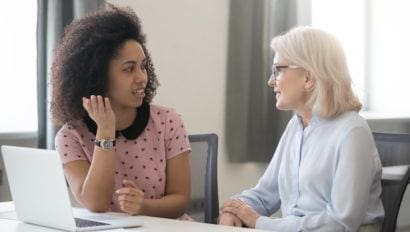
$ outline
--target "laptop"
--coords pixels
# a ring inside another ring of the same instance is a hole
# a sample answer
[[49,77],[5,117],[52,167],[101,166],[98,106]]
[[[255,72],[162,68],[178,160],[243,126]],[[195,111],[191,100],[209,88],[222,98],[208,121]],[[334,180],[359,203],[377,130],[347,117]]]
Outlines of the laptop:
[[138,227],[142,225],[142,220],[125,214],[113,213],[106,213],[100,214],[92,213],[86,210],[79,210],[71,207],[70,199],[61,161],[59,155],[56,151],[3,145],[1,149],[5,166],[11,193],[13,199],[18,220],[28,223],[70,231],[88,231],[118,228]]

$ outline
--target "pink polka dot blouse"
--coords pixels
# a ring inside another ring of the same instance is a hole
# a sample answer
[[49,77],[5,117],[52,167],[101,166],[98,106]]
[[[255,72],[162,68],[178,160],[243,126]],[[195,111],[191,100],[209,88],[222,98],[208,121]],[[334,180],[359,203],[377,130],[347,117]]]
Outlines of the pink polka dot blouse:
[[[145,193],[145,198],[156,199],[163,197],[165,193],[166,173],[166,160],[170,159],[178,155],[191,150],[183,121],[180,115],[173,109],[151,104],[150,106],[148,124],[140,135],[135,139],[130,140],[126,138],[119,132],[116,141],[116,154],[115,189],[121,188],[124,179],[128,179],[134,181],[139,188]],[[91,163],[93,155],[95,135],[91,132],[83,121],[77,121],[70,124],[66,124],[60,129],[55,138],[56,149],[59,153],[63,164],[78,160],[85,160]],[[120,211],[118,203],[113,195],[110,211]]]

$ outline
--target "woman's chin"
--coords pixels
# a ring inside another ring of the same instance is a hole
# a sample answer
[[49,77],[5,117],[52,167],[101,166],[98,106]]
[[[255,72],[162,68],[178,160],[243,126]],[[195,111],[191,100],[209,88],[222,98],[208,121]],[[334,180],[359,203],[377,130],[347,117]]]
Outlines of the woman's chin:
[[283,111],[287,111],[291,110],[291,109],[281,102],[279,101],[277,101],[276,104],[276,109]]
[[133,102],[133,106],[137,108],[141,106],[143,102],[143,98],[139,99],[138,99]]
[[277,101],[276,104],[276,109],[280,110],[284,110],[283,106],[280,101]]
[[135,107],[137,108],[141,106],[143,102],[144,101],[141,101],[137,103]]

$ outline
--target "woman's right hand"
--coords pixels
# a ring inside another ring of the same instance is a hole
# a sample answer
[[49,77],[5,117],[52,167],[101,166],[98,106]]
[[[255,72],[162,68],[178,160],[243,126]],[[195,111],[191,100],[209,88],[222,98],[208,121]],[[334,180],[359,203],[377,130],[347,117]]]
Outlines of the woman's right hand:
[[103,98],[103,97],[99,95],[97,96],[91,95],[89,99],[84,97],[82,98],[83,104],[83,106],[89,115],[92,120],[96,123],[98,128],[107,130],[111,131],[115,131],[115,115],[111,107],[109,99],[107,97]]
[[117,196],[118,202],[122,211],[131,215],[137,215],[141,214],[142,206],[144,198],[144,192],[140,190],[134,182],[130,180],[124,179],[123,182],[123,187],[119,189],[115,192]]
[[242,221],[235,215],[231,213],[226,212],[222,212],[220,215],[219,220],[219,224],[224,225],[238,227],[242,227]]

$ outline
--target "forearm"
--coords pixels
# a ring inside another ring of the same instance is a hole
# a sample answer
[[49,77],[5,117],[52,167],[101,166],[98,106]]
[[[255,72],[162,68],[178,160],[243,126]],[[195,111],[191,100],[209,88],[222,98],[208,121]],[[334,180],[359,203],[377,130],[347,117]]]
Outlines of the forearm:
[[261,215],[268,216],[275,212],[279,209],[280,205],[280,200],[277,188],[269,185],[265,185],[264,181],[260,181],[256,187],[246,190],[239,194],[235,195],[231,197],[233,199],[238,198],[245,202],[252,208]]
[[[85,179],[80,193],[81,202],[89,209],[93,211],[107,211],[111,203],[112,197],[114,191],[115,179],[115,150],[113,149],[108,151],[100,149],[99,147],[95,147],[91,164]],[[110,130],[106,131],[98,130],[97,133],[96,138],[100,139],[103,138],[114,138],[114,130]]]
[[144,199],[142,205],[141,214],[151,216],[169,218],[177,218],[183,215],[187,210],[189,205],[190,197],[182,194],[171,194],[159,199]]
[[281,202],[280,196],[279,195],[278,178],[282,153],[280,150],[280,143],[277,150],[276,149],[275,154],[263,175],[259,180],[257,184],[252,188],[242,191],[241,193],[234,196],[231,198],[238,198],[242,200],[248,204],[252,208],[261,215],[268,216],[275,212],[279,209]]
[[103,151],[95,151],[92,163],[83,184],[79,194],[80,200],[85,207],[93,211],[107,211],[111,203],[112,197],[114,191],[115,177],[115,168],[114,151],[107,152]]

